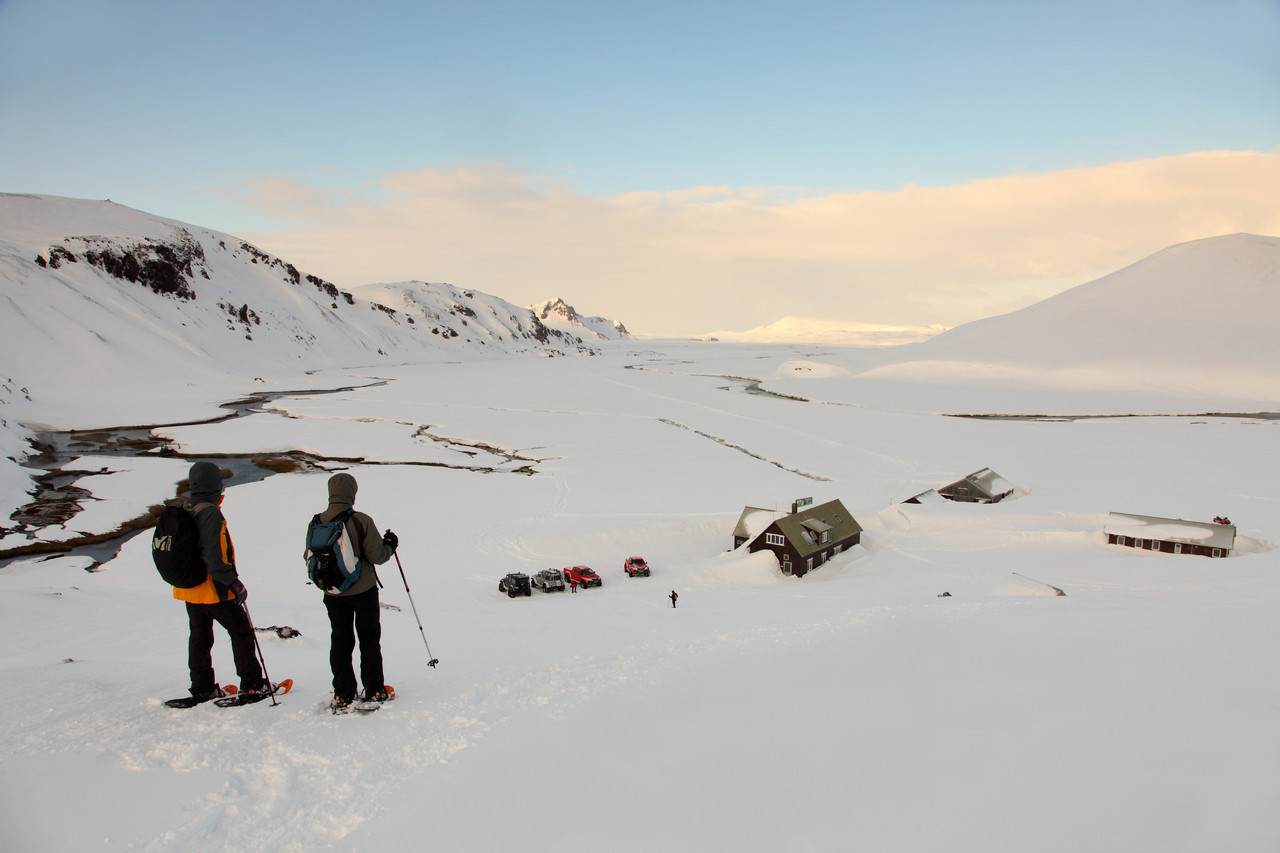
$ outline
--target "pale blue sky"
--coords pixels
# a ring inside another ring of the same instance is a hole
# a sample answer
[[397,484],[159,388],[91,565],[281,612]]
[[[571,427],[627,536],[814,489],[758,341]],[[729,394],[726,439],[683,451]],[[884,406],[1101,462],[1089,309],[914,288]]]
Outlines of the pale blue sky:
[[960,185],[965,182],[1208,151],[1274,152],[1280,145],[1280,4],[1277,0],[1010,2],[617,2],[406,2],[106,0],[0,0],[0,191],[101,198],[232,233],[287,231],[297,223],[288,213],[245,198],[245,182],[276,178],[330,193],[378,196],[384,175],[502,163],[524,175],[562,180],[577,194],[595,198],[637,191],[671,192],[701,186],[768,187],[775,198]]
[[246,175],[280,175],[344,185],[372,182],[380,174],[455,163],[504,162],[531,174],[566,177],[587,195],[708,186],[797,186],[819,190],[894,189],[906,184],[945,185],[979,178],[1212,149],[1267,150],[1280,145],[1280,3],[1257,0],[1126,2],[599,2],[175,2],[171,0],[5,0],[0,6],[0,189],[112,199],[227,229],[262,226],[202,196],[208,189]]

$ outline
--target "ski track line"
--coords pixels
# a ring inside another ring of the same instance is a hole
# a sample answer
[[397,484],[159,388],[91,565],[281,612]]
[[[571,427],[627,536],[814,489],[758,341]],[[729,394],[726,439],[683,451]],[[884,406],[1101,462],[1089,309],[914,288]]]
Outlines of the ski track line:
[[[875,459],[880,459],[902,468],[911,468],[909,461],[898,457],[804,431],[794,427],[788,427],[763,419],[709,405],[704,402],[695,402],[650,392],[646,392],[653,396],[725,415],[729,417],[762,423],[780,429],[851,452],[859,453]],[[640,365],[632,365],[627,369],[678,376],[728,380],[732,382],[755,384],[763,393],[775,398],[816,405],[835,405],[863,409],[863,404],[807,399],[771,391],[763,387],[763,380],[727,374],[690,373],[677,371],[664,371]],[[736,445],[730,444],[722,439],[699,432],[699,434],[739,450]],[[766,460],[786,470],[793,470],[771,460]],[[691,428],[671,421],[666,422],[697,432]],[[616,383],[624,384],[615,379],[607,379]],[[811,476],[799,471],[794,471],[805,476]],[[754,456],[750,451],[743,451]]]
[[829,482],[830,478],[805,471],[765,457],[739,445],[731,443],[724,439],[666,418],[658,418],[659,421],[680,429],[686,430],[753,458],[775,466],[785,471],[799,475],[816,481]]

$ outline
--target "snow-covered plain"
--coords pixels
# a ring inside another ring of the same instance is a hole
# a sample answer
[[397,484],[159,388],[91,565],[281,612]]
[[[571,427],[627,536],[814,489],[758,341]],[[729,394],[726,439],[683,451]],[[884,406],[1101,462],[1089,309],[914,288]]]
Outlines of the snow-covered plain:
[[[356,475],[359,507],[401,536],[400,558],[438,668],[432,669],[395,561],[383,567],[383,649],[397,701],[368,718],[329,715],[326,613],[299,559],[305,522],[324,505],[327,472],[281,474],[228,487],[224,507],[256,624],[296,627],[299,638],[260,634],[270,676],[296,680],[278,706],[170,711],[160,702],[186,692],[186,616],[151,566],[148,535],[135,536],[97,573],[80,555],[16,561],[0,569],[0,713],[0,846],[6,850],[911,851],[1273,851],[1280,848],[1280,681],[1280,550],[1280,421],[1240,416],[988,421],[942,416],[939,411],[1098,412],[1258,412],[1268,401],[995,386],[977,391],[858,377],[864,351],[835,347],[644,341],[612,344],[599,357],[465,360],[314,374],[309,384],[366,388],[279,399],[270,412],[213,425],[164,428],[189,453],[308,452],[366,461],[326,464]],[[782,577],[771,558],[728,551],[743,506],[782,507],[808,497],[842,500],[866,530],[862,544],[801,579]],[[1107,546],[1100,531],[1110,510],[1200,520],[1228,514],[1239,526],[1238,552],[1228,560],[1161,555]],[[99,498],[71,527],[106,529],[171,494],[186,461],[112,456],[78,460],[76,469],[120,471],[81,483]],[[510,599],[496,591],[502,574],[579,564],[596,567],[605,585],[588,591]],[[988,465],[1016,486],[1015,498],[993,506],[899,502]],[[178,420],[140,396],[122,395],[101,424]],[[648,558],[653,577],[628,580],[621,563],[632,554]],[[218,386],[182,420],[212,417],[225,389]],[[221,681],[235,681],[224,634],[214,653]],[[792,398],[749,392],[747,379]]]

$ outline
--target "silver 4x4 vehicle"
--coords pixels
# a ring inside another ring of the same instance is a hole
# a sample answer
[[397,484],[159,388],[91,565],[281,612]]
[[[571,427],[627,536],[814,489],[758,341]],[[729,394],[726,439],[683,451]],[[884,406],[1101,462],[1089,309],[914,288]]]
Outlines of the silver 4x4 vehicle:
[[559,570],[551,569],[545,569],[536,573],[532,579],[532,584],[542,589],[542,592],[565,591],[565,583],[562,574]]

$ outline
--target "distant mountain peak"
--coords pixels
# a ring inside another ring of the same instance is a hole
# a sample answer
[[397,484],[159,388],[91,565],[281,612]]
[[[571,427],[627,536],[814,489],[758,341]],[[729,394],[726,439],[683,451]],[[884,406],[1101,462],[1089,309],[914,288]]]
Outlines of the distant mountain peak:
[[547,299],[539,305],[529,306],[541,320],[545,321],[554,317],[570,322],[579,323],[580,318],[575,309],[561,298]]
[[601,340],[613,340],[630,339],[632,336],[622,323],[601,317],[584,317],[563,299],[556,297],[528,307],[540,321],[552,327],[572,331],[577,334],[587,334]]

